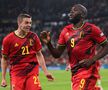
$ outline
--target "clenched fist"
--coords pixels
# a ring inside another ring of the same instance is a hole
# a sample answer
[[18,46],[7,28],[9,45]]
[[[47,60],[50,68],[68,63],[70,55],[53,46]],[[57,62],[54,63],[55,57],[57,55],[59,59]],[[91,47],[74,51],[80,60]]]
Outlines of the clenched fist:
[[46,44],[49,42],[50,42],[51,38],[50,36],[50,32],[46,31],[42,31],[40,34],[40,37],[42,41]]

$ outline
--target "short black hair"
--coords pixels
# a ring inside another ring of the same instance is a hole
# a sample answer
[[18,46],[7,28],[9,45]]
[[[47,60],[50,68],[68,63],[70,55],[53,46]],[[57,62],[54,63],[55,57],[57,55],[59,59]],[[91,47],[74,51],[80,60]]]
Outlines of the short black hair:
[[29,14],[23,13],[22,13],[18,15],[17,20],[22,20],[24,18],[32,18]]
[[75,4],[74,7],[77,7],[80,11],[83,18],[85,18],[87,15],[87,11],[86,7],[81,4]]

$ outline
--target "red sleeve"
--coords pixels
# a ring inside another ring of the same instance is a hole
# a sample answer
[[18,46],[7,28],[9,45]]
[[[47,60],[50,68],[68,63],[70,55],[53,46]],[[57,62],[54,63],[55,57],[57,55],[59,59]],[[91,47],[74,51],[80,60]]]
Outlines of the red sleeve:
[[36,52],[38,52],[42,47],[39,37],[38,37],[36,33],[35,41],[36,39],[35,48]]
[[2,54],[9,55],[9,51],[10,47],[9,41],[10,41],[8,37],[6,37],[3,39],[2,46]]
[[92,29],[92,36],[91,36],[93,40],[94,40],[98,43],[100,44],[104,42],[106,39],[107,41],[106,35],[105,37],[104,33],[100,30],[101,29],[95,26],[93,26]]
[[65,45],[66,42],[65,41],[64,35],[65,35],[66,28],[64,28],[60,34],[58,41],[58,44],[61,45]]

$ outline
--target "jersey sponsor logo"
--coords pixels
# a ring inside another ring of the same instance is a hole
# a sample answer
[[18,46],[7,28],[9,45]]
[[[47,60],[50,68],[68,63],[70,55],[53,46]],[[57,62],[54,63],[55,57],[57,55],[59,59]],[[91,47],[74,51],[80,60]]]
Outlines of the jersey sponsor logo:
[[16,42],[14,46],[17,47],[20,45],[17,43]]

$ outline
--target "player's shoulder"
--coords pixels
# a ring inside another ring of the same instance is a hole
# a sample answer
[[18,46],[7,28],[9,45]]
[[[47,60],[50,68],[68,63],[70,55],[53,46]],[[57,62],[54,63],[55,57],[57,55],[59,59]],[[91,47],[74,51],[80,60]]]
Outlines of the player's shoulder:
[[92,34],[96,34],[94,35],[101,33],[103,35],[104,35],[101,29],[99,29],[101,28],[96,25],[91,23],[86,23],[91,26],[91,30],[90,28]]
[[32,31],[30,31],[29,34],[34,35],[38,36],[36,35],[38,34]]
[[71,30],[73,25],[71,24],[64,26],[64,29],[63,27],[62,32],[64,32],[64,33],[68,31],[69,30]]
[[69,24],[65,26],[64,29],[71,29],[73,25],[74,24]]
[[35,39],[40,37],[37,35],[38,34],[32,31],[30,31],[28,36],[32,37],[30,38],[35,38]]
[[100,28],[96,25],[92,23],[86,22],[86,25],[91,27],[93,29],[98,29]]
[[8,40],[13,38],[14,34],[14,32],[12,32],[8,34],[4,37],[4,40]]

